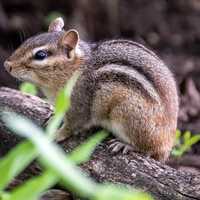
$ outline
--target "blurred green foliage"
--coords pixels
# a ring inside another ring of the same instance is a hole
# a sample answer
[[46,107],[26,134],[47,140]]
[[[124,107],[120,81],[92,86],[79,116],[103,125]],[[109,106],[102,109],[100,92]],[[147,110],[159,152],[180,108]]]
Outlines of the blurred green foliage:
[[172,155],[177,157],[181,157],[183,155],[191,149],[193,145],[200,141],[200,134],[194,135],[192,135],[190,131],[186,131],[183,133],[182,134],[180,130],[177,130],[176,133],[176,139],[175,146],[172,151]]
[[[83,198],[95,200],[152,200],[151,196],[141,191],[128,188],[122,185],[118,186],[113,184],[107,183],[103,184],[97,183],[90,178],[79,168],[74,164],[79,164],[88,161],[96,146],[104,139],[108,136],[108,133],[104,131],[100,131],[90,138],[67,155],[65,153],[53,140],[55,137],[55,133],[58,128],[65,113],[70,105],[70,95],[73,87],[79,75],[75,74],[63,90],[61,90],[56,100],[55,111],[55,115],[45,130],[43,130],[28,119],[13,113],[3,113],[3,120],[12,131],[28,139],[19,144],[14,148],[4,157],[0,161],[0,200],[36,200],[40,198],[41,194],[58,183],[62,184],[67,190]],[[6,192],[6,188],[11,181],[18,175],[35,159],[38,160],[43,168],[43,173],[28,180],[23,184],[8,192]],[[33,91],[31,90],[23,89],[23,91]]]
[[38,93],[37,87],[33,84],[26,82],[25,82],[21,84],[20,87],[20,91],[24,92],[25,93],[33,95],[37,95],[37,91]]

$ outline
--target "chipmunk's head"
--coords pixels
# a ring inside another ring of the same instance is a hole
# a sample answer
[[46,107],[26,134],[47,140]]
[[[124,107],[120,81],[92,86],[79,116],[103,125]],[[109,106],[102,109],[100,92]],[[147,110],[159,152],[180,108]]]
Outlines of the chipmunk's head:
[[63,31],[64,23],[62,18],[57,18],[50,24],[48,32],[32,37],[27,40],[6,60],[4,64],[6,69],[10,74],[19,79],[32,82],[42,87],[46,87],[52,89],[57,89],[62,86],[66,81],[73,73],[76,70],[80,67],[80,62],[82,62],[84,53],[80,50],[79,43],[79,36],[77,31],[72,29],[68,31]]

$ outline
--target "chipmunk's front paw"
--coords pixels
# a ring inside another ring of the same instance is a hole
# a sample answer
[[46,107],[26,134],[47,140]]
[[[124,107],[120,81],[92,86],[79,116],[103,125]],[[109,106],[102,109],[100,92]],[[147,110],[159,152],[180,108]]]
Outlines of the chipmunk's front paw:
[[60,142],[68,138],[68,136],[69,138],[71,134],[72,134],[70,130],[65,126],[57,130],[56,135],[55,141],[58,142]]
[[132,146],[128,144],[124,143],[123,142],[118,140],[119,139],[111,139],[113,140],[109,141],[110,145],[109,143],[109,150],[110,148],[111,152],[116,153],[120,152],[121,150],[123,154],[126,154],[130,152],[130,151],[134,151],[135,148]]
[[55,140],[56,142],[60,142],[64,141],[67,137],[67,136],[58,130],[56,133],[56,137]]

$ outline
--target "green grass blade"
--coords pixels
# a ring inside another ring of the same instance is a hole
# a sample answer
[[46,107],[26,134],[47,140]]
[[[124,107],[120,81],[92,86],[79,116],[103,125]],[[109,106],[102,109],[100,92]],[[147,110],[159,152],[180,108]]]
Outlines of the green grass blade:
[[0,191],[0,200],[9,200],[10,194],[10,193],[4,191]]
[[47,127],[46,126],[46,131],[45,131],[48,136],[53,139],[55,138],[56,134],[55,134],[57,129],[58,129],[63,119],[63,115],[61,114],[56,114],[58,115],[54,115],[51,119]]
[[73,161],[77,164],[82,164],[80,163],[87,162],[89,160],[92,153],[98,144],[108,136],[108,133],[105,131],[99,131],[99,132],[94,135],[95,136],[90,137],[87,141],[80,145],[75,149],[72,151],[68,157],[69,159]]
[[79,72],[75,72],[71,78],[69,80],[66,85],[59,93],[56,99],[55,106],[55,115],[59,114],[59,115],[61,114],[62,115],[69,109],[70,105],[70,99],[73,88],[79,76]]
[[14,114],[3,118],[9,128],[19,134],[30,139],[31,142],[35,145],[37,149],[40,153],[44,164],[48,168],[52,169],[59,177],[63,179],[63,182],[67,188],[71,190],[84,197],[87,197],[92,195],[96,189],[96,184],[91,181],[90,179],[83,175],[82,171],[71,162],[66,156],[62,149],[58,147],[58,145],[52,143],[42,131],[42,130],[35,125],[29,120]]
[[97,192],[95,194],[94,200],[153,200],[153,198],[149,195],[145,193],[138,190],[130,189],[122,185],[118,186],[111,184],[104,184],[100,186]]
[[200,135],[198,134],[196,135],[194,135],[190,137],[190,138],[186,143],[191,149],[192,146],[193,145],[200,141]]
[[32,162],[37,155],[37,152],[33,145],[28,141],[19,144],[13,149],[3,158],[0,161],[0,190],[2,190],[10,183],[12,179],[20,173],[28,164]]
[[[30,200],[34,200],[38,199],[42,192],[48,189],[57,183],[59,180],[58,176],[56,176],[51,170],[45,172],[40,176],[36,177],[29,180],[23,185],[18,187],[13,191],[10,193],[10,197],[9,200],[26,200],[28,196]],[[79,164],[88,160],[96,145],[108,135],[105,131],[101,131],[94,136],[90,138],[85,142],[75,149],[69,156],[70,160],[71,160],[77,164]]]
[[[75,193],[84,198],[89,198],[95,200],[105,200],[109,199],[122,200],[134,200],[138,199],[145,200],[149,200],[153,199],[150,196],[139,191],[128,189],[124,187],[119,187],[111,185],[106,185],[105,187],[92,181],[92,180],[84,175],[81,170],[77,167],[67,158],[65,154],[58,145],[52,143],[50,139],[45,136],[39,128],[33,124],[28,120],[16,115],[12,115],[12,116],[4,118],[4,120],[12,130],[30,139],[40,153],[41,157],[40,159],[45,166],[52,171],[54,175],[61,179],[67,189],[74,193]],[[29,132],[25,131],[29,129]],[[107,189],[110,187],[112,189]]]
[[25,92],[23,93],[27,93],[33,95],[37,95],[37,89],[35,85],[27,82],[25,82],[21,84],[20,87],[20,91]]
[[39,176],[33,178],[29,180],[24,184],[21,186],[19,186],[16,188],[11,192],[9,197],[8,200],[37,200],[43,192],[50,188],[57,183],[58,179],[58,178],[52,171],[48,170],[44,172],[43,173],[43,174]]
[[188,143],[186,142],[189,141],[191,137],[191,132],[190,131],[186,131],[185,133],[184,131],[183,137],[184,143]]
[[76,71],[70,80],[69,78],[69,80],[64,88],[60,91],[59,92],[55,102],[55,113],[53,117],[49,123],[46,129],[46,133],[52,138],[56,137],[55,136],[56,131],[59,127],[66,112],[69,109],[70,105],[70,98],[72,90],[79,76],[79,73],[77,72]]
[[68,95],[65,96],[65,88],[61,90],[58,94],[57,99],[56,97],[55,110],[55,115],[60,114],[64,115],[65,112],[69,109],[70,105],[70,96]]

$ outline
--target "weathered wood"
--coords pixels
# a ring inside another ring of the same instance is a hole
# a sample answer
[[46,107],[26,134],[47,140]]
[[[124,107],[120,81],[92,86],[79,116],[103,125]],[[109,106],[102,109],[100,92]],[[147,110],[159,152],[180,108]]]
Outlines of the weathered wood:
[[42,200],[70,200],[73,198],[68,193],[62,190],[55,189],[51,189],[49,190],[43,194],[41,198],[39,199]]
[[[121,183],[140,188],[151,193],[156,199],[169,200],[183,200],[200,199],[200,176],[177,170],[151,159],[135,153],[125,155],[119,154],[112,155],[108,148],[108,139],[96,148],[96,149],[90,161],[80,166],[91,176],[100,182],[109,181],[115,183]],[[5,88],[0,88],[0,110],[7,110],[8,108],[13,111],[23,114],[42,126],[43,126],[52,114],[52,108],[44,101],[37,97],[33,97],[11,89]],[[18,141],[17,137],[8,133],[2,123],[0,125],[0,151],[2,155],[15,145]],[[86,135],[83,133],[79,135],[71,137],[67,140],[61,143],[63,149],[67,152],[69,151],[86,139]],[[25,172],[27,177],[29,175],[40,173],[40,170],[34,167],[34,173],[33,172],[31,167]],[[23,175],[17,178],[20,179]]]

